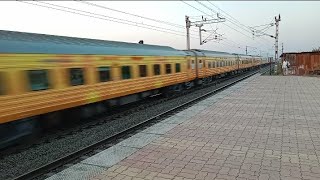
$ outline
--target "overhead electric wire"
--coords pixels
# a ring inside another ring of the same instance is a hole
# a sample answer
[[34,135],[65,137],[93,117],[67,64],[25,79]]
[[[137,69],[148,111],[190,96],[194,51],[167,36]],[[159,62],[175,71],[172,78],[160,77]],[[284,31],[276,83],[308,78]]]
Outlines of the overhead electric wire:
[[102,16],[107,18],[111,18],[119,21],[125,21],[131,23],[140,24],[144,26],[149,26],[153,28],[158,28],[160,29],[172,31],[178,33],[183,33],[180,31],[170,29],[157,26],[145,24],[144,23],[140,23],[128,20],[117,18],[105,15],[94,13],[87,11],[85,11],[77,9],[72,8],[59,5],[57,5],[45,2],[39,1],[35,1],[37,2],[49,5],[58,7],[67,9],[75,11],[83,12],[84,13],[91,14],[97,16]]
[[[47,9],[52,9],[56,10],[70,13],[84,16],[98,19],[103,20],[129,25],[152,30],[162,32],[176,35],[181,36],[185,36],[185,35],[172,32],[169,32],[172,31],[180,32],[175,30],[169,29],[167,29],[168,31],[161,30],[153,28],[147,27],[146,26],[151,26],[153,25],[142,24],[143,26],[137,24],[141,24],[141,23],[131,21],[131,23],[123,22],[119,21],[119,18],[116,18],[99,14],[94,13],[80,10],[62,6],[61,6],[59,6],[65,8],[65,9],[61,9],[53,7],[51,7],[54,6],[60,7],[58,6],[60,5],[55,5],[49,6],[23,1],[16,0],[19,2],[37,6],[42,7],[49,8]],[[97,17],[98,16],[103,16],[107,18]],[[76,11],[85,12],[83,13],[75,12]],[[42,3],[49,4],[51,3],[39,2]],[[73,11],[68,10],[64,10],[67,9],[72,9]],[[153,26],[153,27],[160,28],[162,27]],[[89,14],[94,14],[92,15],[87,15]],[[161,29],[165,29],[167,28],[163,28]],[[88,14],[84,14],[84,13],[87,13]],[[191,38],[196,38],[194,37],[193,37]],[[36,2],[38,2],[37,0]],[[181,31],[180,33],[182,33]]]
[[[184,33],[182,32],[170,29],[160,27],[141,23],[127,20],[122,19],[104,15],[81,10],[63,6],[53,4],[45,2],[43,2],[35,1],[38,2],[38,3],[34,3],[16,0],[19,2],[26,3],[28,4],[55,10],[71,13],[88,17],[95,18],[108,21],[129,25],[152,30],[162,32],[176,35],[181,36],[186,36],[183,34],[177,34],[180,33]],[[51,6],[37,4],[39,3],[47,4]],[[200,38],[193,37],[191,38],[198,39]],[[164,29],[168,31],[161,30],[159,29]],[[236,47],[236,46],[228,44],[231,46]],[[204,12],[198,9],[201,12],[205,13]],[[125,13],[127,12],[122,11],[121,12]],[[192,7],[196,9],[198,8],[196,8],[192,6]],[[96,17],[98,16],[103,16],[101,17]],[[178,32],[179,33],[174,33],[174,32]],[[55,8],[57,7],[61,7],[59,8]],[[52,7],[52,6],[56,6],[54,7]],[[127,13],[130,14],[132,13]],[[174,31],[172,32],[169,31]]]
[[[213,16],[209,14],[191,5],[187,3],[182,0],[179,0],[182,2],[195,9],[198,10],[198,11],[203,13],[207,15],[212,17]],[[249,38],[252,38],[250,37],[245,34],[241,32],[226,24],[223,24],[234,30]]]
[[[241,26],[240,26],[232,21],[231,22],[229,18],[229,21],[226,21],[232,23],[233,24],[247,32],[251,33],[253,31],[249,30],[248,30],[244,28]],[[204,4],[197,0],[194,0],[197,2],[201,5],[205,7],[215,13],[219,13],[215,11]],[[227,19],[226,16],[225,18]]]
[[[93,3],[80,0],[73,0],[76,2],[85,4],[96,7],[109,10],[124,14],[133,16],[141,18],[152,21],[159,23],[165,24],[167,25],[176,27],[184,29],[186,28],[185,26],[181,25],[166,21],[156,19],[143,16],[122,11],[115,9],[100,5]],[[195,30],[190,30],[196,32],[198,31]]]
[[[210,15],[207,13],[191,5],[187,3],[182,0],[181,0],[182,2],[195,9],[198,10],[198,11],[203,13],[207,15],[212,17],[212,15]],[[223,24],[234,30],[249,38],[251,39],[251,37],[250,37],[245,34],[241,32],[226,24]]]
[[[215,7],[223,12],[230,17],[235,21],[241,25],[242,26],[248,28],[251,32],[252,30],[252,28],[248,26],[244,25],[239,21],[225,11],[224,11],[220,8],[209,1],[207,0],[209,3]],[[272,43],[271,42],[262,37],[258,37],[260,38],[268,43]],[[214,12],[218,13],[216,11],[212,11]],[[243,29],[245,28],[240,27]],[[212,10],[211,7],[210,9]],[[229,20],[231,23],[230,19]],[[272,24],[274,23],[269,23]],[[237,26],[239,27],[238,24]]]
[[[200,12],[201,12],[207,15],[212,17],[212,15],[210,15],[207,13],[191,5],[187,3],[182,0],[179,0],[191,7],[199,11]],[[226,24],[223,24],[234,30],[244,35],[245,36],[250,38],[251,40],[251,37],[250,37],[245,34],[241,32]],[[235,45],[234,47],[236,47]]]
[[[205,5],[197,0],[194,0],[197,2],[201,5],[212,11],[212,12],[217,13],[217,12],[210,8]],[[240,28],[245,30],[247,32],[252,33],[252,29],[251,31],[249,31],[240,26],[235,23],[232,22],[232,21],[228,21]]]
[[247,28],[249,29],[251,28],[247,26],[242,24],[242,23],[226,12],[220,8],[218,6],[207,0],[210,4],[218,9],[223,12],[227,15],[232,19],[234,19],[232,20]]
[[185,28],[185,26],[173,23],[166,21],[155,19],[139,15],[130,13],[127,12],[114,9],[104,6],[93,3],[80,0],[75,0],[73,1],[85,4],[92,6],[101,8],[106,9],[117,12],[133,16],[149,20],[154,21],[160,23],[166,24],[172,26],[180,28]]
[[275,24],[273,23],[272,22],[267,24],[255,26],[249,27],[251,28],[265,26],[269,26],[267,25],[273,26]]

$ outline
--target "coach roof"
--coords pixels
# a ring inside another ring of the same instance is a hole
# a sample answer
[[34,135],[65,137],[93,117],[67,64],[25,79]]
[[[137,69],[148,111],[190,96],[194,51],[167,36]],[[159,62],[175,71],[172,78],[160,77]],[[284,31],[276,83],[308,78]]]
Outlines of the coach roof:
[[33,54],[37,53],[44,54],[85,54],[108,55],[134,55],[141,56],[186,56],[186,53],[168,46],[162,46],[133,43],[122,42],[91,39],[60,36],[42,34],[30,33],[11,31],[0,30],[0,53],[28,53]]
[[234,57],[234,55],[230,53],[226,52],[217,51],[203,50],[195,49],[191,49],[199,56],[214,57]]

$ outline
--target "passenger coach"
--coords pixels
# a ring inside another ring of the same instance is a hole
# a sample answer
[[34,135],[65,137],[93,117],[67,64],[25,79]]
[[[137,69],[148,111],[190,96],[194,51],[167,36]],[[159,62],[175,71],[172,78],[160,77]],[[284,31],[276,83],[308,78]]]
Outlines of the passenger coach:
[[248,56],[243,57],[233,54],[221,52],[198,50],[184,51],[165,46],[150,45],[69,37],[7,31],[0,31],[0,147],[13,139],[29,134],[39,127],[50,127],[61,122],[62,117],[67,117],[78,119],[89,117],[94,114],[106,111],[110,107],[130,103],[158,93],[173,93],[200,84],[209,82],[220,75],[259,66],[263,62],[256,58]]

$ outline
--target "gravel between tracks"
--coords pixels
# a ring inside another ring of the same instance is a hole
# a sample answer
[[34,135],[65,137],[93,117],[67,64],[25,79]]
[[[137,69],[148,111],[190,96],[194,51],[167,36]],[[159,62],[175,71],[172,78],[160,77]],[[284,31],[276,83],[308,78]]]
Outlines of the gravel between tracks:
[[87,146],[95,142],[99,141],[131,126],[155,115],[170,109],[201,95],[211,91],[227,83],[228,81],[217,85],[204,88],[193,92],[150,107],[121,118],[117,121],[113,121],[97,126],[92,127],[88,129],[84,129],[80,132],[66,136],[60,139],[47,143],[38,145],[28,149],[25,151],[3,157],[0,161],[0,179],[11,179],[25,173],[31,169],[44,165],[54,160],[62,157],[69,153],[71,153]]

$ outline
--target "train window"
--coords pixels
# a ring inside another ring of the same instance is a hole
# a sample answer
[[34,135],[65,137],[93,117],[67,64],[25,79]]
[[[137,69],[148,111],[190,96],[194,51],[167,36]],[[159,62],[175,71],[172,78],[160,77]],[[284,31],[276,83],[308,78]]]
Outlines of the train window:
[[146,77],[147,75],[147,66],[145,65],[139,65],[139,69],[140,77]]
[[100,82],[106,82],[111,80],[110,74],[111,70],[110,67],[99,67],[98,70],[99,72]]
[[192,60],[191,67],[193,69],[195,69],[195,60]]
[[170,74],[171,72],[171,64],[167,64],[165,65],[166,69],[166,74]]
[[45,90],[49,88],[48,77],[48,70],[29,70],[28,73],[28,75],[30,87],[32,91]]
[[69,72],[70,72],[70,82],[72,86],[83,85],[84,83],[83,69],[81,68],[71,68]]
[[159,64],[155,64],[153,67],[154,73],[154,75],[160,75],[161,74],[160,69],[160,65]]
[[203,67],[202,62],[202,60],[199,60],[198,68],[201,69]]
[[121,67],[122,73],[122,79],[130,79],[131,77],[131,75],[130,66],[123,66]]
[[211,62],[208,62],[208,68],[211,68]]
[[215,68],[216,67],[215,63],[216,64],[215,60],[213,63],[212,61],[212,68]]
[[181,72],[181,67],[180,63],[176,63],[175,65],[176,73]]

